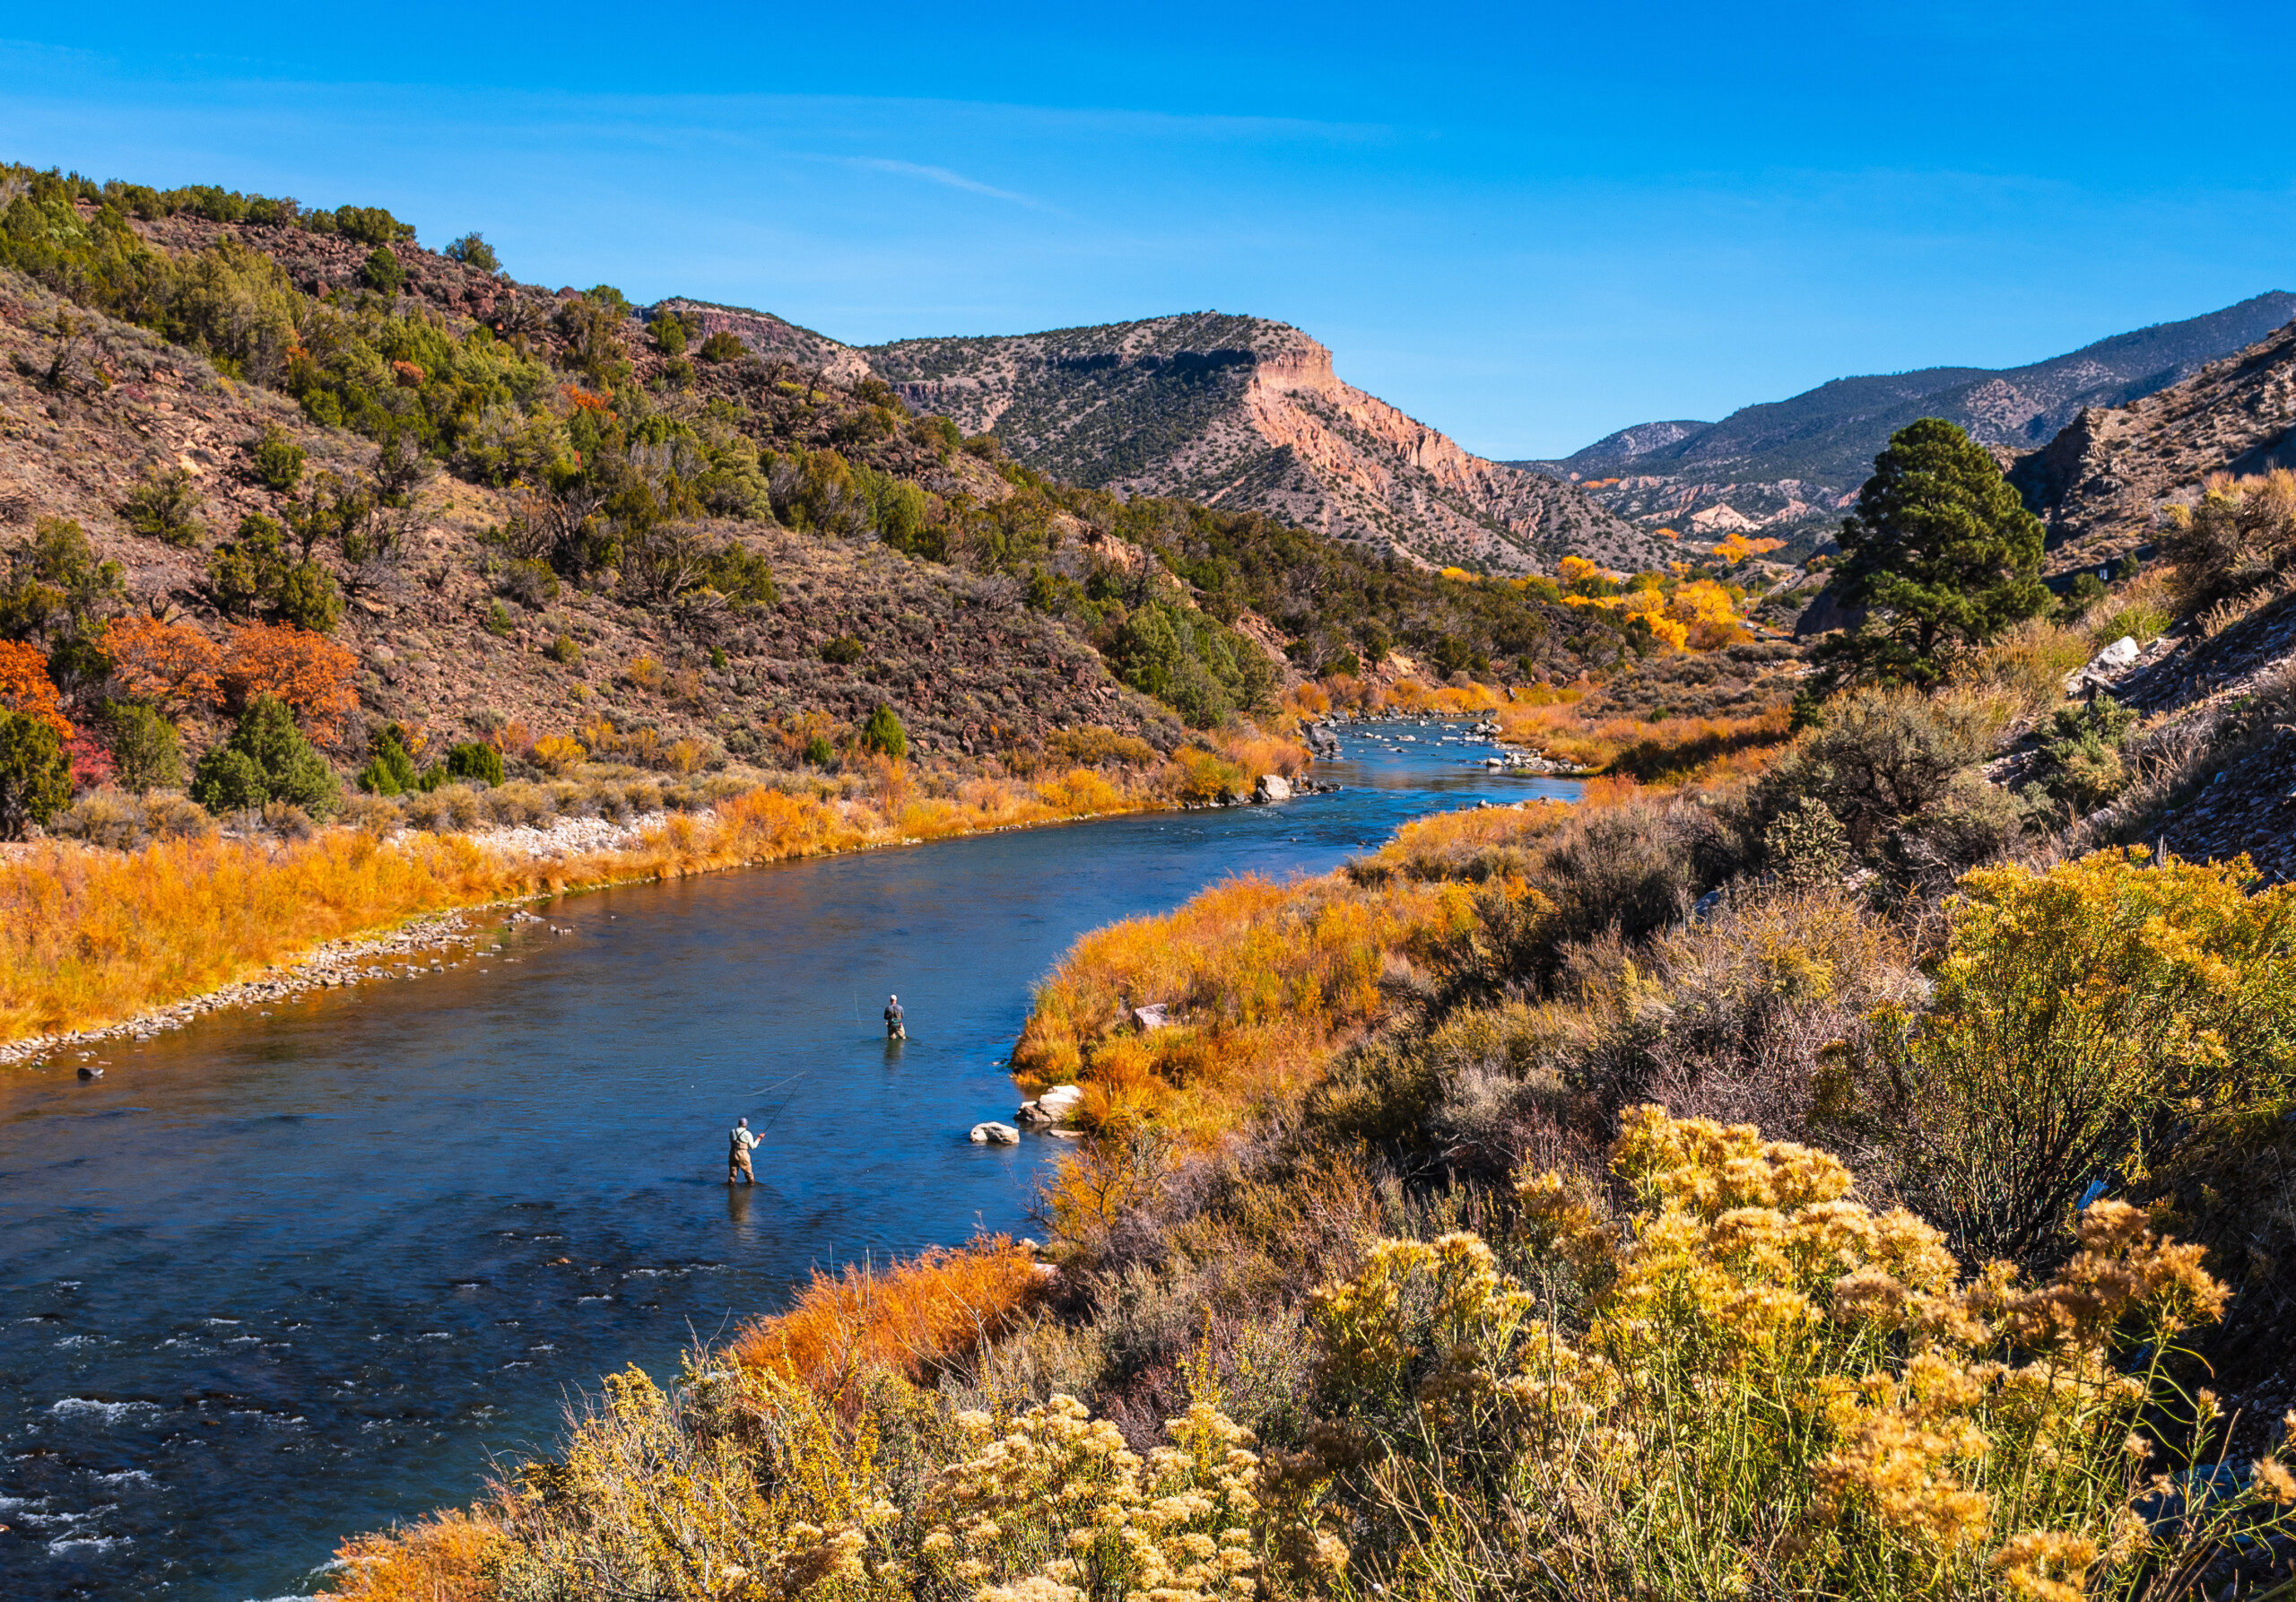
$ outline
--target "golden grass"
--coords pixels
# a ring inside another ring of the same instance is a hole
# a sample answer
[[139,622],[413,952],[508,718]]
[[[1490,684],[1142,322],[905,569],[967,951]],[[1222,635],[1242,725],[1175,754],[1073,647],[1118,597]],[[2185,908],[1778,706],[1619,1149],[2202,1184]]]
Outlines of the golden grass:
[[[1391,953],[1425,953],[1467,926],[1474,917],[1468,887],[1439,883],[1368,889],[1337,874],[1282,886],[1254,875],[1233,878],[1202,892],[1172,914],[1125,920],[1084,936],[1042,985],[1013,1058],[1014,1073],[1033,1084],[1075,1082],[1086,1092],[1079,1121],[1115,1133],[1153,1123],[1186,1138],[1203,1139],[1232,1126],[1254,1105],[1298,1093],[1318,1075],[1333,1050],[1384,1014],[1382,979]],[[1159,1003],[1168,1006],[1172,1023],[1144,1034],[1131,1019],[1132,1009]]]
[[996,1236],[960,1249],[936,1249],[884,1269],[852,1265],[835,1278],[818,1272],[789,1310],[750,1324],[735,1339],[730,1350],[735,1361],[835,1397],[871,1371],[892,1371],[921,1384],[938,1364],[1001,1334],[1039,1298],[1040,1283],[1031,1254],[1007,1237]]
[[1677,782],[1735,776],[1756,771],[1787,741],[1788,709],[1778,706],[1749,718],[1671,718],[1653,722],[1626,717],[1590,719],[1579,713],[1576,698],[1518,701],[1502,704],[1495,712],[1503,739],[1535,746],[1550,756],[1596,771],[1628,775],[1648,781]]
[[[870,793],[847,797],[796,796],[764,788],[721,800],[708,814],[674,814],[631,848],[543,862],[494,851],[465,836],[407,833],[386,842],[356,830],[332,830],[300,843],[209,840],[160,842],[128,855],[50,841],[0,866],[0,1040],[107,1025],[284,964],[320,945],[431,912],[538,893],[669,877],[848,849],[1162,806],[1191,794],[1199,779],[1184,761],[1118,780],[1083,768],[1032,788],[1001,779],[971,779],[946,795],[928,795],[906,764],[880,762]],[[1192,754],[1218,767],[1221,782],[1248,788],[1252,771],[1275,771],[1297,746],[1279,741],[1235,739],[1236,758]]]

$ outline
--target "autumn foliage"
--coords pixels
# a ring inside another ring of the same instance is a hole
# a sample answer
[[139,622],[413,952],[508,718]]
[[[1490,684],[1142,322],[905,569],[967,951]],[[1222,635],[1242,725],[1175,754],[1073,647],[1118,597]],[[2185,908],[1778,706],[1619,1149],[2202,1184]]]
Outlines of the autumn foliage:
[[30,716],[52,728],[60,741],[68,742],[74,737],[74,728],[63,714],[60,696],[48,672],[46,656],[33,645],[0,640],[0,709]]
[[151,617],[125,617],[113,620],[101,638],[101,649],[111,663],[115,679],[128,698],[147,702],[174,716],[220,706],[223,699],[223,661],[222,650],[198,629]]
[[340,736],[340,720],[357,707],[357,658],[352,652],[312,631],[289,625],[256,624],[236,629],[224,658],[223,683],[234,699],[245,701],[267,693],[293,710],[317,742],[332,744]]

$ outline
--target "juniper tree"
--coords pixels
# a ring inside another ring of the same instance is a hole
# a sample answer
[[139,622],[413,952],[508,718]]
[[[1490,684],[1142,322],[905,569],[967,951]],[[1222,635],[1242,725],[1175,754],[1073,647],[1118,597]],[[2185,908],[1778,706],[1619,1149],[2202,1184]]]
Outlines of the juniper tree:
[[1988,453],[1950,421],[1925,417],[1895,432],[1860,492],[1857,511],[1842,523],[1836,595],[1844,607],[1868,611],[1866,625],[1827,642],[1817,654],[1834,681],[1929,682],[1941,671],[1940,653],[1984,644],[2012,624],[2046,611],[2051,596],[2039,576],[2044,528],[2023,505]]

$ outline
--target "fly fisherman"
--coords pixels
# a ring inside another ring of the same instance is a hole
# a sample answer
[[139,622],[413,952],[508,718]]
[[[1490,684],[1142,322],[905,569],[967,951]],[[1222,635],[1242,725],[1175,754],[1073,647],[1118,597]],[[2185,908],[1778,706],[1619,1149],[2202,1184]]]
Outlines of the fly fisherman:
[[891,995],[883,1013],[887,1040],[906,1040],[906,1034],[903,1011],[897,995]]
[[737,1175],[745,1183],[755,1184],[750,1152],[760,1144],[756,1136],[749,1129],[746,1118],[742,1118],[729,1133],[728,1171],[726,1183],[732,1185]]

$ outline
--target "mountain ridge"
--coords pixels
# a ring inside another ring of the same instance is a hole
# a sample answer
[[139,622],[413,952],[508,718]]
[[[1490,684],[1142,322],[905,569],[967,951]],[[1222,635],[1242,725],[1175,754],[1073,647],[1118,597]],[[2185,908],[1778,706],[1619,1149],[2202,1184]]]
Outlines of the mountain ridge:
[[1744,407],[1716,422],[1673,422],[1634,424],[1563,458],[1518,461],[1513,465],[1588,484],[1590,496],[1622,518],[1649,527],[1664,521],[1713,534],[1756,530],[1814,548],[1854,497],[1892,431],[1922,415],[1945,416],[2005,456],[2043,447],[2086,409],[2124,405],[2185,380],[2208,364],[2245,349],[2296,318],[2296,294],[2274,290],[2201,316],[2113,335],[2058,356],[2006,369],[1946,366],[1837,379],[1780,401]]
[[1065,481],[1120,494],[1179,497],[1232,510],[1254,510],[1340,539],[1387,548],[1422,566],[1457,565],[1504,574],[1552,570],[1564,554],[1632,570],[1664,561],[1668,550],[1556,478],[1474,455],[1439,431],[1336,377],[1332,351],[1293,325],[1213,310],[1004,335],[929,336],[850,346],[766,313],[673,297],[647,310],[674,313],[701,333],[732,332],[759,356],[818,370],[844,383],[875,376],[918,410],[948,416],[969,434],[993,433],[1018,462]]

